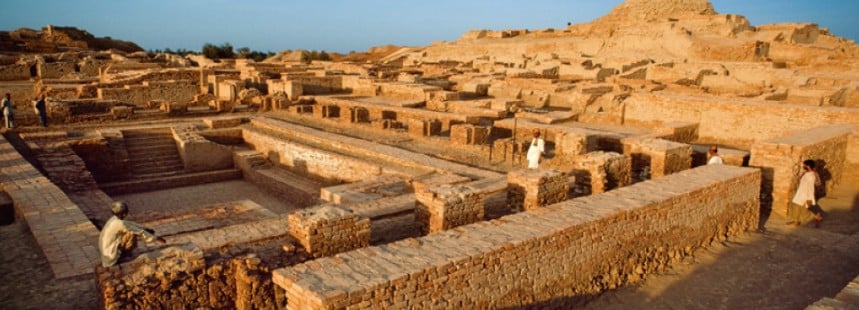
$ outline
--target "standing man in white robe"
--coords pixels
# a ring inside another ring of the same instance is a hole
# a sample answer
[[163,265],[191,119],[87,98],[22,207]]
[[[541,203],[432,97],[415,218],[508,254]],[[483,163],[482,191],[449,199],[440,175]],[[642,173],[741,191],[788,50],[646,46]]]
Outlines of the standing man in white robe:
[[528,168],[533,169],[537,169],[541,158],[545,151],[545,142],[540,136],[540,130],[535,128],[533,131],[533,138],[528,150],[526,157],[528,161]]

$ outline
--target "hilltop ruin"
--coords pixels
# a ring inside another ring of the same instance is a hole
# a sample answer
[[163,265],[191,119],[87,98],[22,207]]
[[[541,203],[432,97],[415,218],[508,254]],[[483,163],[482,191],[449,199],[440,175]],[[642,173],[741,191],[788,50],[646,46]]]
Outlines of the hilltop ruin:
[[[20,128],[4,131],[0,181],[17,220],[26,221],[57,278],[95,277],[105,308],[205,307],[210,308],[490,308],[576,305],[609,289],[635,283],[710,244],[765,227],[768,219],[783,216],[800,178],[797,164],[808,158],[818,161],[826,172],[824,191],[859,182],[859,46],[814,24],[751,25],[744,16],[717,13],[706,0],[630,0],[595,22],[554,29],[473,30],[456,40],[423,47],[382,48],[349,58],[361,62],[303,62],[288,53],[263,62],[147,53],[132,43],[101,44],[87,33],[49,26],[41,31],[2,32],[4,49],[22,52],[0,56],[0,93],[11,92]],[[116,199],[132,201],[132,218],[153,228],[169,242],[164,246],[147,245],[137,250],[136,259],[108,268],[98,267],[97,235]],[[525,156],[535,129],[546,139],[547,155],[536,170],[526,169]],[[41,128],[29,103],[42,93],[48,95],[49,128]],[[706,166],[708,145],[719,145],[726,165]]]

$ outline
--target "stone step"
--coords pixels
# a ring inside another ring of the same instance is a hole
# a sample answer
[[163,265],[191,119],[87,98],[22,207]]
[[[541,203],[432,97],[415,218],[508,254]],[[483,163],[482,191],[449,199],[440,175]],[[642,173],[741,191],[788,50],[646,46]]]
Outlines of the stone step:
[[130,141],[126,141],[126,147],[142,147],[151,146],[172,145],[176,145],[175,140],[171,139],[146,139],[148,140]]
[[133,171],[135,175],[139,175],[155,173],[174,172],[180,172],[184,169],[184,165],[180,164],[176,165],[165,166],[147,167],[143,167],[141,168],[133,167]]
[[139,154],[142,152],[147,154],[160,153],[165,152],[178,153],[177,147],[174,145],[164,145],[162,146],[138,147],[127,147],[127,151],[131,154]]
[[161,161],[166,160],[172,160],[176,159],[181,161],[181,158],[178,153],[168,152],[160,152],[156,153],[152,152],[129,152],[129,157],[134,165],[135,162]]
[[175,159],[177,160],[171,160],[149,161],[132,164],[133,171],[137,171],[142,169],[159,168],[168,168],[183,167],[184,170],[184,164],[181,160]]
[[241,170],[235,169],[222,170],[194,173],[184,173],[171,175],[167,174],[152,174],[149,178],[118,182],[100,184],[100,188],[106,193],[110,195],[115,195],[142,192],[193,185],[226,181],[243,178]]

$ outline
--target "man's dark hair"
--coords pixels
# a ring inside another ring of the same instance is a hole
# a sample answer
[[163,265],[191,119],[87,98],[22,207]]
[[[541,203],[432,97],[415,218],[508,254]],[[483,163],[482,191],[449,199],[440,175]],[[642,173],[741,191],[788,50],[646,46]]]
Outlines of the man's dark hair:
[[804,165],[812,169],[814,169],[816,165],[815,161],[810,159],[808,160],[803,161],[803,165]]

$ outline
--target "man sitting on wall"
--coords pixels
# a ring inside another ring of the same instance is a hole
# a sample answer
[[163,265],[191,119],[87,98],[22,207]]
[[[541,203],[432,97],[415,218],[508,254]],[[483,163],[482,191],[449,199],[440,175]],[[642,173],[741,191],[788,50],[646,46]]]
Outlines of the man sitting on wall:
[[147,242],[156,241],[161,244],[167,243],[164,238],[154,236],[154,230],[144,227],[134,222],[123,219],[128,215],[128,208],[125,202],[114,202],[111,210],[114,215],[107,221],[100,234],[99,239],[99,248],[102,260],[102,266],[107,267],[113,266],[124,253],[126,255],[136,247],[136,236],[143,236]]

